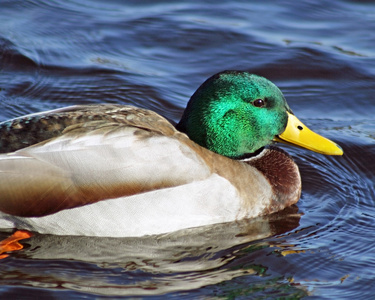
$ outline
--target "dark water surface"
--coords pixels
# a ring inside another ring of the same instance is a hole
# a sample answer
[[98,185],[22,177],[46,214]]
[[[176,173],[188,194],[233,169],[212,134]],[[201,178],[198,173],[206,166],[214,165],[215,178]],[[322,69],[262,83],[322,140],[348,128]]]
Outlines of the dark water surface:
[[[214,73],[227,69],[247,70],[268,77],[281,88],[296,115],[311,128],[339,143],[345,151],[344,157],[328,157],[297,148],[287,148],[299,164],[303,181],[303,193],[298,205],[273,216],[231,224],[211,226],[153,238],[113,239],[37,235],[24,242],[25,248],[0,261],[0,299],[38,298],[43,299],[85,299],[135,297],[190,299],[247,299],[251,298],[370,299],[375,293],[375,193],[374,189],[375,169],[375,2],[369,1],[232,1],[131,1],[110,0],[102,1],[75,0],[35,1],[0,0],[0,121],[26,114],[75,104],[104,103],[131,104],[151,109],[175,121],[179,119],[190,96],[203,81]],[[9,232],[2,231],[0,239],[7,237]]]

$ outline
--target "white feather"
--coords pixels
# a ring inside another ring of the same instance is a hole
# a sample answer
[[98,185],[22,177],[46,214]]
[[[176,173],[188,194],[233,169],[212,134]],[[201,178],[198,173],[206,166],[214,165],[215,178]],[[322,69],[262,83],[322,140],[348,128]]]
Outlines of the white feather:
[[54,139],[40,147],[32,147],[18,151],[14,154],[18,156],[32,157],[36,160],[48,163],[59,168],[65,172],[71,173],[76,185],[90,185],[95,184],[102,185],[125,184],[129,182],[151,182],[163,180],[169,180],[184,183],[205,178],[210,175],[210,171],[204,162],[193,150],[176,139],[169,137],[156,135],[146,138],[139,138],[134,134],[135,128],[127,127],[105,135],[92,133],[73,138],[69,135]]

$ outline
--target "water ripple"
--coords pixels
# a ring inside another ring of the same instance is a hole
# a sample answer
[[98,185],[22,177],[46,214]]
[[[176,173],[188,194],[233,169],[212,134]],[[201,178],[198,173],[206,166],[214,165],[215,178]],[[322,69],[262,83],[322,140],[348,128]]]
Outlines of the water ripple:
[[[374,4],[370,1],[325,1],[237,2],[226,0],[193,2],[169,1],[77,1],[14,0],[1,2],[2,18],[0,34],[0,119],[4,120],[24,114],[75,104],[102,103],[132,104],[154,110],[174,121],[178,120],[190,96],[203,81],[215,72],[230,69],[247,70],[268,77],[281,88],[295,114],[314,130],[338,142],[345,149],[343,157],[328,157],[295,148],[287,148],[300,167],[303,183],[302,197],[293,211],[272,219],[247,220],[239,224],[229,224],[179,236],[133,240],[78,239],[37,235],[25,243],[26,249],[1,261],[1,298],[19,298],[37,294],[50,298],[65,296],[75,298],[104,296],[143,295],[181,298],[281,298],[310,296],[331,299],[353,297],[367,299],[373,296],[375,223],[374,154],[375,125],[373,120],[375,105],[373,100],[375,68],[374,38],[375,24]],[[0,232],[4,239],[10,232]]]

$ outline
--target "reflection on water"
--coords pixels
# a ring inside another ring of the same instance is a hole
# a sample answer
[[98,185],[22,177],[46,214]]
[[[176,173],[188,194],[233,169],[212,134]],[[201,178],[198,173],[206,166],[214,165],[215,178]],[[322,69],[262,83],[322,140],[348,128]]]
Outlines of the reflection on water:
[[[339,143],[346,153],[341,157],[328,157],[295,148],[285,147],[299,165],[303,183],[302,196],[296,207],[270,217],[194,229],[163,236],[134,239],[100,239],[38,235],[22,242],[26,247],[0,261],[0,298],[94,298],[98,295],[116,297],[137,295],[185,298],[300,298],[307,295],[329,299],[371,299],[375,292],[373,282],[375,266],[375,211],[374,207],[375,147],[374,57],[375,7],[371,1],[272,1],[258,2],[221,0],[216,2],[148,1],[89,0],[51,1],[38,0],[22,1],[1,1],[0,52],[0,121],[26,114],[76,104],[102,103],[129,104],[151,109],[174,121],[178,121],[190,96],[203,81],[214,73],[227,69],[247,70],[268,77],[282,89],[291,108],[310,128]],[[0,232],[0,239],[8,237],[10,232]]]
[[[150,295],[170,293],[175,291],[192,290],[229,281],[240,276],[270,276],[267,271],[270,266],[255,263],[256,258],[268,252],[274,259],[273,265],[278,259],[282,265],[282,256],[289,250],[279,250],[288,246],[278,245],[277,239],[269,243],[266,238],[288,232],[299,226],[300,217],[297,206],[293,206],[281,212],[265,217],[231,223],[214,225],[184,230],[169,234],[139,238],[104,238],[44,235],[36,234],[24,243],[26,249],[14,256],[29,262],[21,273],[16,264],[2,276],[1,283],[6,286],[15,277],[23,277],[24,286],[42,286],[57,287],[61,285],[77,291],[84,291],[101,295]],[[264,286],[271,289],[274,284],[278,289],[293,289],[289,285],[290,278],[273,278],[248,287],[248,292]],[[295,293],[304,294],[304,290],[297,287]],[[81,269],[79,276],[72,275],[76,269]]]

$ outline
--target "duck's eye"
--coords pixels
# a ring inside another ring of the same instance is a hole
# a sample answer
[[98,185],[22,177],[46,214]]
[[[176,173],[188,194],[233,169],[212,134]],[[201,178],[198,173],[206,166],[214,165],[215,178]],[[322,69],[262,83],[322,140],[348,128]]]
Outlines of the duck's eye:
[[262,99],[257,99],[253,101],[252,104],[256,107],[264,107],[265,105],[265,101]]

